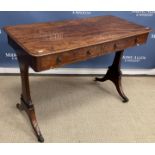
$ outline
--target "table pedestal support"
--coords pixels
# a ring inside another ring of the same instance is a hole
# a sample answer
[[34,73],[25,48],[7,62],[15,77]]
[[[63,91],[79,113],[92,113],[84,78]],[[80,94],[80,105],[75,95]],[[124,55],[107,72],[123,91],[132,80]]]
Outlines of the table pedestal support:
[[128,102],[129,100],[124,93],[122,87],[121,79],[122,75],[122,73],[120,69],[122,56],[123,56],[123,51],[119,51],[117,52],[116,52],[114,60],[112,66],[110,66],[105,76],[101,78],[95,78],[95,81],[98,81],[103,82],[107,80],[109,80],[113,82],[116,87],[117,90],[120,96],[122,97],[123,101],[124,102]]
[[[44,139],[39,128],[36,117],[34,107],[32,103],[30,92],[29,83],[29,66],[24,57],[20,56],[18,56],[18,62],[19,62],[21,78],[22,88],[21,103],[19,104],[18,102],[17,107],[20,111],[24,110],[27,114],[30,120],[32,126],[34,130],[36,136],[39,142],[44,142]],[[128,100],[128,99],[125,95],[122,89],[121,80],[122,73],[121,72],[120,67],[121,63],[121,59],[123,55],[123,51],[117,51],[112,66],[110,66],[106,74],[103,78],[95,78],[95,81],[98,81],[103,82],[107,80],[111,80],[115,85],[118,92],[123,99],[123,102],[127,102]]]
[[19,64],[20,68],[21,77],[22,89],[21,101],[20,105],[18,102],[17,107],[20,111],[25,110],[25,111],[27,114],[30,120],[32,126],[34,130],[35,134],[37,137],[39,142],[44,142],[44,139],[40,131],[37,121],[36,117],[35,112],[34,106],[33,106],[30,94],[29,83],[29,75],[28,71],[29,67],[27,63],[20,59],[22,58],[18,57]]

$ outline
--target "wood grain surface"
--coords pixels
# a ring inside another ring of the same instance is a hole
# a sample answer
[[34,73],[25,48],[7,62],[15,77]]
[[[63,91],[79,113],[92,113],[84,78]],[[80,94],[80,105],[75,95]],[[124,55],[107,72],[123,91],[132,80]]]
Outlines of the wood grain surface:
[[81,19],[61,21],[56,22],[38,23],[25,25],[9,26],[5,27],[4,29],[7,33],[9,37],[17,43],[23,49],[30,55],[37,57],[39,56],[43,56],[51,54],[56,54],[81,48],[104,43],[117,40],[150,32],[150,28],[139,25],[117,17],[111,16],[97,16],[99,17],[94,17]]

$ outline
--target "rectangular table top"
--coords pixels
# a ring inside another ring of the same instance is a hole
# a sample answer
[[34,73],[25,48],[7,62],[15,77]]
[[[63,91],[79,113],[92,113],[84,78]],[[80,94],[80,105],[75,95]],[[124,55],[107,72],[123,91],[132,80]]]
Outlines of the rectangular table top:
[[39,23],[20,25],[12,26],[8,26],[4,28],[8,36],[17,43],[20,47],[26,51],[29,55],[37,57],[54,54],[61,53],[67,51],[78,49],[84,47],[88,47],[94,45],[102,44],[107,42],[130,37],[135,36],[140,34],[144,34],[151,31],[151,29],[128,21],[114,16],[98,16],[94,17],[72,20],[68,20],[53,22]]

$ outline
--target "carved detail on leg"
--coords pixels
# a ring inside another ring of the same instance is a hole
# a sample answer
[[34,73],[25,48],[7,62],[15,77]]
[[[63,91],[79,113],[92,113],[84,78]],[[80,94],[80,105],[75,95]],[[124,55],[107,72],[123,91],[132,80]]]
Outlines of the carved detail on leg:
[[24,109],[23,105],[19,103],[17,103],[16,106],[20,111],[23,111]]
[[32,126],[37,137],[39,142],[44,142],[44,139],[41,133],[36,119],[34,107],[32,103],[26,103],[21,95],[21,103],[19,104],[18,102],[17,107],[21,112],[21,110],[25,110],[25,111],[27,114],[30,120]]
[[40,131],[37,121],[35,113],[34,107],[31,100],[29,85],[28,70],[29,66],[18,58],[20,68],[21,76],[22,88],[21,103],[19,104],[18,102],[17,107],[20,111],[24,110],[27,114],[30,120],[32,126],[37,137],[39,142],[44,142],[44,139]]
[[119,94],[123,99],[123,102],[128,102],[129,100],[124,93],[122,87],[121,78],[122,74],[120,68],[121,60],[123,53],[123,51],[118,51],[115,56],[112,66],[110,66],[105,76],[101,78],[95,78],[95,81],[103,82],[107,80],[109,80],[113,82]]

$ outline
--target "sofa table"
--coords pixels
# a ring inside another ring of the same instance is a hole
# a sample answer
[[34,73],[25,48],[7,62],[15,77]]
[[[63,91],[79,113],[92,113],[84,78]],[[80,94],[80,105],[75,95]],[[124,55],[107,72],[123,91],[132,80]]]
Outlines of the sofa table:
[[3,28],[7,34],[9,44],[16,52],[19,64],[20,70],[22,90],[21,97],[21,103],[16,105],[19,110],[25,110],[29,118],[35,133],[38,139],[38,141],[43,142],[44,140],[38,125],[33,104],[31,98],[29,84],[29,72],[28,70],[30,66],[34,71],[38,72],[61,66],[75,62],[86,60],[92,58],[110,53],[115,52],[115,57],[113,63],[109,68],[106,74],[103,78],[95,78],[95,81],[99,81],[102,82],[107,80],[111,80],[114,84],[119,94],[122,98],[124,103],[128,101],[122,89],[121,82],[121,71],[120,69],[121,61],[124,49],[142,44],[146,42],[148,35],[151,30],[150,28],[142,26],[114,16],[99,16],[95,17],[81,19],[60,21],[54,22],[38,23],[21,25],[11,26],[7,26]]

